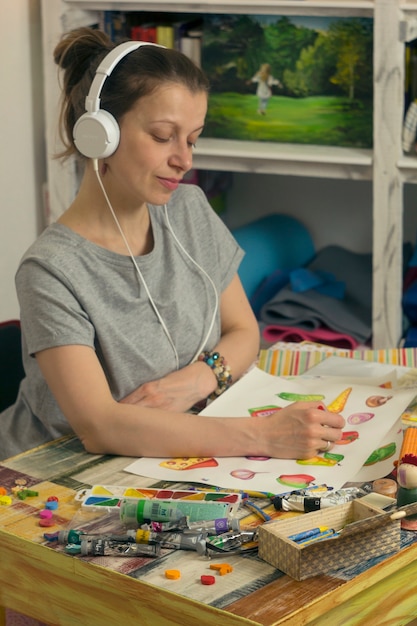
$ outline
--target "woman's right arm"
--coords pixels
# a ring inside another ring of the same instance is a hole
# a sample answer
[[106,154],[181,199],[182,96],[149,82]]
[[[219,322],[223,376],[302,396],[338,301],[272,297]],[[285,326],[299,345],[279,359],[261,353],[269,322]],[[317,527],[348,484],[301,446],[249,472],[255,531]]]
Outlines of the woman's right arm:
[[79,345],[70,345],[43,350],[37,353],[36,357],[44,377],[61,410],[88,452],[99,454],[111,454],[127,456],[170,457],[195,456],[268,456],[278,458],[310,458],[326,446],[327,441],[334,442],[341,438],[344,421],[341,416],[321,410],[316,403],[294,403],[268,417],[217,418],[168,411],[117,402],[112,396],[103,370],[93,348]]

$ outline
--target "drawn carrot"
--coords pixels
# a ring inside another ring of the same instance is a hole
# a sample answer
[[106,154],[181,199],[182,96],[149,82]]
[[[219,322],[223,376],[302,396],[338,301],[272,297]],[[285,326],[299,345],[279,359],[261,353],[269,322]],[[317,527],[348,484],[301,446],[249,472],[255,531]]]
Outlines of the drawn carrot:
[[348,398],[352,390],[352,387],[349,387],[339,394],[331,403],[327,405],[327,411],[335,413],[341,413],[345,406]]

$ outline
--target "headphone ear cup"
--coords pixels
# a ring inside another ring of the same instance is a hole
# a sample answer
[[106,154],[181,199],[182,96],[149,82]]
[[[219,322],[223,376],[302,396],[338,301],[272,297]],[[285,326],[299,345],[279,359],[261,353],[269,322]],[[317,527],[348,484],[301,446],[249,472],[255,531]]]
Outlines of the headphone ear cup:
[[89,158],[96,159],[106,158],[115,152],[119,144],[120,136],[120,130],[117,122],[113,115],[101,109],[96,112],[88,112],[83,114],[77,121],[74,127],[73,132],[74,143],[81,154]]

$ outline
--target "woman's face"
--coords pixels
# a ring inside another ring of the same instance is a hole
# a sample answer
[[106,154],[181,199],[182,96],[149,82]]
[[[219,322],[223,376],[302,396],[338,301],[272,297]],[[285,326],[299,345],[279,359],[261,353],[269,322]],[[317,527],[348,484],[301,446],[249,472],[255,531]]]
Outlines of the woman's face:
[[203,129],[207,106],[207,92],[191,93],[185,86],[175,83],[170,83],[160,87],[150,95],[140,99],[133,109],[124,115],[120,123],[120,142],[115,154],[106,159],[107,170],[105,179],[107,190],[118,207],[135,208],[145,203],[160,205],[166,204],[187,171],[191,170],[193,148]]

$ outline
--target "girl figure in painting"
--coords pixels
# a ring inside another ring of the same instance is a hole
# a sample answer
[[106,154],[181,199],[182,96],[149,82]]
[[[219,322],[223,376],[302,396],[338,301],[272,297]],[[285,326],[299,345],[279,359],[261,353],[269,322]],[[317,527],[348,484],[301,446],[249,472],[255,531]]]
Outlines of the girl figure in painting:
[[55,48],[54,58],[63,75],[61,130],[65,148],[61,157],[78,157],[84,172],[76,198],[55,224],[51,224],[25,254],[15,277],[20,305],[25,372],[16,403],[1,414],[0,460],[64,435],[76,434],[89,453],[147,457],[266,456],[278,458],[312,458],[319,450],[328,451],[342,435],[343,417],[321,409],[317,402],[298,402],[264,417],[205,417],[192,413],[193,406],[222,393],[254,363],[259,349],[259,328],[237,273],[244,253],[198,187],[180,182],[192,167],[193,149],[204,127],[209,87],[205,75],[182,53],[153,44],[130,41],[117,46],[101,31],[82,27],[66,34]]
[[274,78],[271,73],[271,66],[267,63],[263,63],[260,67],[256,74],[252,78],[250,82],[257,83],[257,89],[256,94],[258,97],[258,114],[262,115],[266,115],[266,111],[269,100],[272,95],[272,91],[271,87],[275,85],[281,87],[282,86],[279,80]]

